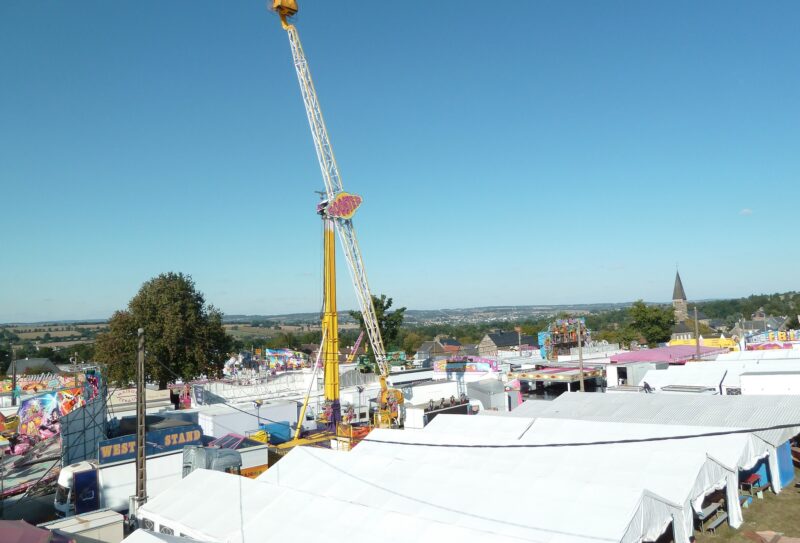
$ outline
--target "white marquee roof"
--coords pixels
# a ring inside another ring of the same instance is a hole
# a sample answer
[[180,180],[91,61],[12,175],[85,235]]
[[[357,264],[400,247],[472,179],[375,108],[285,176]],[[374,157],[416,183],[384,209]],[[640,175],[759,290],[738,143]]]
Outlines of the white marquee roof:
[[[365,443],[361,442],[352,453],[344,454],[322,449],[297,448],[258,479],[312,495],[351,502],[370,507],[377,514],[388,512],[408,514],[412,517],[464,527],[491,535],[487,542],[498,535],[539,542],[638,541],[645,536],[655,537],[661,533],[673,516],[682,517],[682,507],[635,485],[627,485],[587,478],[565,482],[562,472],[539,477],[532,482],[538,490],[533,491],[524,485],[501,485],[511,470],[498,471],[491,457],[499,451],[487,449],[470,451],[471,464],[404,460],[386,451],[380,454],[355,452]],[[461,457],[463,450],[451,451],[451,457]],[[576,511],[580,511],[581,523],[574,522]],[[512,467],[519,473],[521,465]]]
[[123,543],[209,543],[207,542],[193,540],[186,538],[138,529],[133,532],[123,540]]
[[[611,394],[574,392],[563,394],[551,402],[527,401],[510,413],[515,414],[534,410],[537,417],[637,423],[649,423],[675,425],[734,428],[742,429],[762,427],[784,424],[794,424],[800,422],[800,396],[753,396],[646,394]],[[784,429],[754,432],[773,446],[779,446],[800,432],[800,425]],[[548,404],[545,408],[540,403]]]

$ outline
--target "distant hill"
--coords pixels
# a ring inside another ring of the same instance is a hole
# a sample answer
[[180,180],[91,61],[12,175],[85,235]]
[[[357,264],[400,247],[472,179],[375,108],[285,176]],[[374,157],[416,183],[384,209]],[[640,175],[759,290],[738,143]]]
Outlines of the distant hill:
[[[632,302],[610,303],[500,306],[472,307],[468,308],[410,309],[406,310],[406,324],[487,322],[492,321],[515,321],[529,319],[537,319],[562,313],[579,314],[595,314],[624,309],[630,306]],[[763,307],[767,314],[796,317],[800,311],[800,293],[792,291],[784,293],[751,295],[745,298],[732,299],[690,300],[689,305],[698,307],[707,317],[720,319],[749,318],[752,313]],[[317,312],[262,315],[228,314],[224,316],[223,322],[227,324],[250,323],[305,324],[318,323],[321,315]],[[0,324],[0,327],[26,326],[67,325],[106,323],[108,319],[95,319],[91,320],[67,320]],[[343,324],[354,322],[347,311],[339,311],[339,319]],[[646,302],[650,304],[668,304],[671,302]]]
[[[614,310],[629,307],[631,303],[600,303],[596,304],[546,305],[495,306],[465,308],[447,308],[427,310],[406,309],[406,324],[461,322],[476,322],[517,320],[531,318],[539,318],[564,312],[569,313],[591,313]],[[225,315],[223,321],[227,324],[262,322],[272,322],[290,324],[307,324],[319,322],[320,313],[294,313],[292,314],[264,315]],[[347,311],[340,311],[339,315],[340,323],[354,322]]]

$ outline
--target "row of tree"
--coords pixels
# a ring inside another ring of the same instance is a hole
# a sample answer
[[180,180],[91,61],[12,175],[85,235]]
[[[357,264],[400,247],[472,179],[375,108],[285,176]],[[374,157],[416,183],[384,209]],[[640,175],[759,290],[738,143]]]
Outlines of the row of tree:
[[746,298],[707,301],[697,303],[698,309],[710,318],[725,320],[728,325],[732,326],[740,319],[748,319],[761,308],[768,315],[790,317],[789,327],[798,325],[797,317],[800,312],[800,292],[791,291],[783,293],[752,295]]
[[[201,375],[218,375],[229,353],[246,348],[285,348],[300,349],[306,344],[319,344],[320,331],[282,332],[270,338],[250,338],[235,340],[224,331],[221,312],[206,303],[190,276],[178,273],[166,273],[146,282],[124,310],[117,311],[110,320],[108,330],[98,336],[94,356],[97,362],[108,364],[110,380],[123,383],[131,382],[135,374],[137,330],[142,327],[146,333],[146,372],[148,380],[156,381],[162,386],[177,378],[188,380]],[[638,299],[631,307],[587,316],[587,326],[592,329],[594,338],[627,345],[634,341],[652,345],[669,340],[674,322],[672,306],[649,305]],[[497,323],[488,322],[480,324],[403,326],[406,307],[393,309],[393,298],[383,295],[372,297],[386,350],[403,350],[410,354],[416,352],[422,343],[440,334],[456,338],[463,344],[478,343],[486,333],[497,327]],[[800,304],[800,294],[788,293],[784,295],[752,296],[747,299],[700,303],[700,307],[708,316],[727,315],[729,311],[755,310],[762,306],[767,310],[796,310],[795,304]],[[506,329],[518,327],[526,334],[535,335],[546,329],[551,317],[504,323]],[[357,331],[343,331],[340,336],[342,345],[351,345],[356,339]],[[363,318],[359,312],[350,312],[351,316],[363,327]],[[5,355],[0,347],[0,363]],[[275,326],[274,322],[266,321],[264,325]],[[50,353],[56,360],[61,355]]]

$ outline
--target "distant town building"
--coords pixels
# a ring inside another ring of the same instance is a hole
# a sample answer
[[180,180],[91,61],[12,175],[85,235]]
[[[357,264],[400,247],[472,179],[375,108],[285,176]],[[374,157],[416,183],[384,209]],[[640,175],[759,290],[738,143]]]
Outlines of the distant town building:
[[671,333],[671,341],[680,340],[687,340],[695,338],[694,328],[689,326],[686,321],[688,320],[688,310],[687,299],[679,272],[676,271],[675,281],[673,291],[673,298],[672,302],[674,313],[675,323],[672,328]]
[[441,335],[437,335],[433,340],[439,343],[447,354],[461,354],[462,345],[457,339],[446,336]]
[[685,322],[676,322],[676,324],[672,326],[671,340],[689,340],[694,338],[694,329],[689,327]]
[[444,346],[437,340],[423,342],[417,350],[415,356],[416,360],[424,361],[431,360],[436,357],[445,355],[446,353]]
[[730,334],[739,337],[766,332],[784,330],[787,318],[783,317],[766,316],[762,308],[752,315],[751,320],[743,320],[737,321],[734,327],[730,330]]
[[538,348],[537,340],[533,336],[524,334],[514,331],[499,331],[486,334],[478,345],[478,356],[497,356],[500,351],[509,351],[518,349],[521,347]]
[[673,292],[673,299],[672,303],[673,305],[676,323],[684,323],[688,318],[688,314],[687,299],[679,272],[676,272],[675,282]]
[[[17,375],[21,375],[27,373],[60,373],[59,368],[48,358],[27,358],[25,359],[19,359],[15,361]],[[7,375],[11,376],[13,372],[13,366],[10,364],[7,370]]]
[[477,344],[461,344],[457,339],[442,335],[437,335],[433,340],[423,342],[416,352],[415,357],[416,363],[426,366],[435,359],[447,356],[478,356]]

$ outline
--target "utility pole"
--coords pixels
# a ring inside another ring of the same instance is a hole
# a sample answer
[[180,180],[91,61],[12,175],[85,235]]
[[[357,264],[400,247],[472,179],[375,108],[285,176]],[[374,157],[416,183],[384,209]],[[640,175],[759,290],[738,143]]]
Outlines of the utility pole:
[[700,353],[700,346],[699,325],[697,308],[695,305],[694,310],[695,331],[696,347],[696,358],[698,361],[701,360]]
[[17,406],[17,381],[16,360],[13,343],[10,343],[11,356],[12,378],[11,390],[12,394],[12,406]]
[[136,452],[136,494],[133,498],[135,508],[131,516],[134,517],[139,507],[145,503],[147,499],[146,488],[145,421],[145,402],[144,369],[145,352],[144,347],[144,329],[139,327],[138,332],[137,375],[137,429]]
[[577,336],[578,342],[579,367],[580,389],[581,392],[585,392],[584,377],[583,357],[582,350],[582,340],[581,336],[582,330],[582,322],[578,318],[578,332]]

